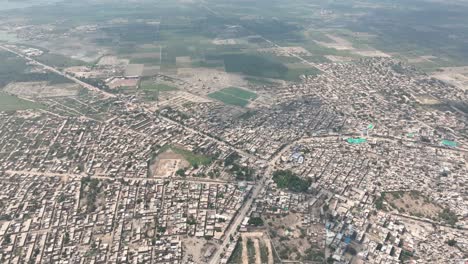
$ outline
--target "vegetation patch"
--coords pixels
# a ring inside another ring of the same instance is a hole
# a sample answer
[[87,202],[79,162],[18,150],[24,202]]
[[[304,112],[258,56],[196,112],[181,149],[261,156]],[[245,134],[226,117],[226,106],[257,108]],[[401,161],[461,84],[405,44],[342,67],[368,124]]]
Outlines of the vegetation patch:
[[413,216],[430,218],[434,219],[442,211],[442,207],[441,207],[433,202],[427,197],[417,191],[397,191],[393,192],[388,192],[381,196],[382,204],[384,199],[387,202],[388,206],[399,211],[399,212],[409,214]]
[[48,65],[54,66],[60,68],[64,68],[76,66],[83,66],[87,64],[87,63],[83,61],[70,58],[66,56],[60,54],[50,53],[44,53],[43,55],[36,57],[36,60]]
[[192,166],[196,168],[202,165],[209,165],[213,161],[213,157],[208,156],[200,154],[197,154],[191,151],[172,145],[165,145],[165,146],[161,148],[160,153],[162,153],[170,149],[171,150],[175,153],[180,155],[184,157],[184,159],[188,161],[191,165]]
[[310,186],[311,182],[310,180],[305,180],[300,177],[291,171],[289,170],[278,170],[273,173],[273,179],[275,183],[276,183],[278,188],[284,189],[288,189],[289,191],[298,192],[306,192]]
[[246,244],[247,244],[248,255],[249,263],[253,263],[257,262],[255,260],[256,253],[253,240],[250,238],[249,237]]
[[226,104],[244,107],[248,105],[249,101],[257,98],[257,97],[256,93],[250,91],[235,87],[230,87],[211,93],[208,95],[209,97],[220,101]]
[[45,108],[44,106],[38,103],[22,99],[15,96],[0,92],[0,111],[13,111],[31,109]]
[[240,238],[237,243],[227,263],[234,264],[242,263],[242,242],[241,238]]
[[161,92],[166,91],[170,91],[177,90],[177,88],[166,84],[154,83],[154,81],[150,80],[144,80],[140,82],[140,89],[144,90],[145,91],[154,92],[158,91]]
[[72,83],[69,79],[57,74],[49,72],[31,72],[32,67],[26,64],[25,60],[19,57],[14,54],[7,52],[0,51],[0,61],[3,61],[0,65],[0,88],[12,82],[20,82],[43,81],[47,81],[51,85],[66,83]]

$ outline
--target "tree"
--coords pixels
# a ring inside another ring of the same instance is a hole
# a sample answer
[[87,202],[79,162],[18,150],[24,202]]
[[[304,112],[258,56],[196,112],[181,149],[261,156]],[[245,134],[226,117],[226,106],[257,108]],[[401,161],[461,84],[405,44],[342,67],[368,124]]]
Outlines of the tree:
[[3,244],[10,244],[11,242],[11,235],[10,234],[6,234],[4,239]]
[[180,168],[182,169],[178,169],[176,172],[176,175],[183,177],[185,176],[186,170],[184,168]]
[[453,247],[454,246],[457,244],[457,241],[453,239],[451,239],[447,241],[447,243],[448,245]]
[[70,241],[70,237],[68,232],[65,232],[63,241],[66,246]]
[[277,185],[277,187],[283,189],[287,189],[293,192],[307,192],[311,183],[310,179],[307,180],[303,179],[291,171],[289,170],[278,170],[273,173],[273,179],[274,181]]
[[259,226],[263,226],[264,224],[264,220],[263,222],[262,218],[258,217],[253,217],[249,219],[249,223],[250,225]]

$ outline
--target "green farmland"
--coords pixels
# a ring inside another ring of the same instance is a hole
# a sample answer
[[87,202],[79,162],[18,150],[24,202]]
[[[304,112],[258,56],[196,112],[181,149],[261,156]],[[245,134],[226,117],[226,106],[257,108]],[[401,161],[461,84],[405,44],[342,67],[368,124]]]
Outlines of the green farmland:
[[0,92],[0,111],[14,111],[18,110],[35,109],[43,107],[41,106],[43,105],[37,103],[21,99],[15,96]]
[[235,87],[230,87],[211,93],[208,95],[209,97],[220,101],[224,103],[229,105],[233,105],[237,106],[244,107],[248,104],[250,100],[253,100],[257,98],[257,94],[253,92],[239,88]]

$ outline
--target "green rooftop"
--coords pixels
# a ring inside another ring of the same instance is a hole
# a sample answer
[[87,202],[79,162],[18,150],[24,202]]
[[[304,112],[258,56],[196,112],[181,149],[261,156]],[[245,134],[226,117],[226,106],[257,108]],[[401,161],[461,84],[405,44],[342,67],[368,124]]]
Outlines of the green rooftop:
[[367,139],[363,138],[348,138],[346,141],[351,144],[359,144],[367,142]]
[[457,147],[458,145],[458,143],[453,141],[447,140],[442,140],[441,144],[442,142],[442,146],[443,145],[451,147]]

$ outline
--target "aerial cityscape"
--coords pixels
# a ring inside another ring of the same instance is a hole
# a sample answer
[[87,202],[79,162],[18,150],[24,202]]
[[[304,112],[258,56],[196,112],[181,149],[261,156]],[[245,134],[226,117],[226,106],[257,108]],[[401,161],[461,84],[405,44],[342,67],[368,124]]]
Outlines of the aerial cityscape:
[[210,264],[344,263],[468,263],[468,1],[412,0],[302,0],[292,1],[270,0],[240,1],[216,0],[5,0],[0,2],[0,263],[60,263],[65,264],[118,263]]

